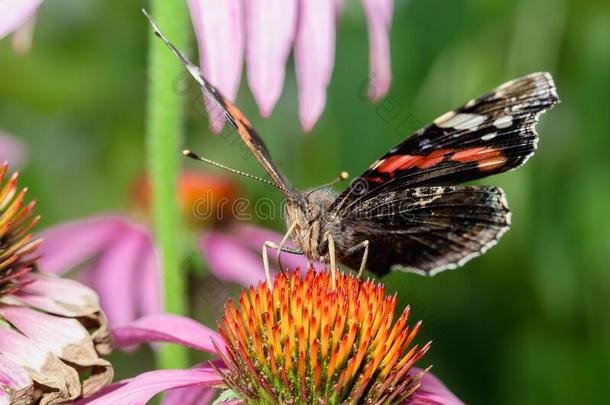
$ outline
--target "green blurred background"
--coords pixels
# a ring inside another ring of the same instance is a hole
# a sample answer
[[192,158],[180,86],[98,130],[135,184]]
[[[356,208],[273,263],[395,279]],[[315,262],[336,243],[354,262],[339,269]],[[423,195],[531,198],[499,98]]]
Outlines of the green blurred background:
[[[424,321],[423,336],[435,342],[425,361],[434,364],[434,372],[466,403],[521,404],[610,403],[610,115],[610,3],[606,1],[546,0],[493,1],[475,0],[396,0],[392,34],[393,82],[388,101],[403,108],[398,116],[390,118],[362,97],[361,90],[367,78],[368,45],[366,27],[359,1],[349,0],[337,32],[336,65],[325,112],[312,133],[303,136],[297,117],[297,96],[293,65],[290,61],[284,92],[270,120],[261,119],[243,78],[238,103],[262,133],[279,165],[299,188],[307,188],[332,179],[341,169],[357,175],[381,154],[429,120],[504,81],[533,71],[546,70],[554,74],[562,104],[543,116],[538,128],[541,138],[537,155],[522,169],[484,181],[504,187],[513,213],[513,227],[497,247],[459,270],[428,278],[407,274],[392,274],[384,280],[390,291],[400,291],[401,305],[412,304],[416,316]],[[29,162],[23,169],[26,182],[39,201],[45,225],[102,212],[126,209],[129,184],[145,165],[144,117],[147,27],[141,13],[142,1],[49,0],[41,7],[32,51],[23,57],[14,54],[7,40],[0,42],[0,128],[19,136],[28,146]],[[253,158],[245,160],[230,136],[211,136],[198,92],[190,88],[186,145],[214,159],[252,173],[261,173]],[[248,196],[281,198],[273,189],[239,178]],[[151,366],[146,353],[140,353],[141,370]],[[283,231],[280,220],[263,225]]]

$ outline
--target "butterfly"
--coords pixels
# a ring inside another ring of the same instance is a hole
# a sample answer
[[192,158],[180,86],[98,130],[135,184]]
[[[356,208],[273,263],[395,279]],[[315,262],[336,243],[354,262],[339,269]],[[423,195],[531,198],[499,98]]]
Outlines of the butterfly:
[[[396,269],[430,275],[458,267],[492,247],[510,227],[510,212],[503,190],[494,186],[474,186],[460,184],[517,168],[525,163],[535,152],[538,140],[535,126],[540,115],[558,103],[559,99],[551,74],[545,72],[533,73],[508,82],[452,111],[446,113],[412,135],[378,159],[340,194],[325,186],[305,192],[295,190],[273,162],[262,139],[242,112],[203,77],[198,67],[192,64],[161,32],[151,20],[155,32],[171,49],[203,90],[217,105],[271,179],[272,183],[284,193],[287,233],[279,246],[268,241],[262,251],[268,273],[267,247],[304,255],[310,260],[330,262],[331,271],[335,269],[335,260],[361,272],[366,268],[379,276]],[[291,238],[297,248],[284,247],[287,238]],[[187,150],[186,155],[207,161]]]

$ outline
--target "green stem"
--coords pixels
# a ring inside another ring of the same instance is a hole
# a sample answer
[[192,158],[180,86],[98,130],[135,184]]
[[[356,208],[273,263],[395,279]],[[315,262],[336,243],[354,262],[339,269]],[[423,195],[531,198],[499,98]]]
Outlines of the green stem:
[[[186,251],[180,242],[186,240],[182,233],[181,220],[176,195],[176,181],[179,169],[181,156],[180,152],[183,127],[184,99],[176,85],[184,74],[183,69],[172,53],[151,32],[149,46],[147,133],[148,166],[152,181],[154,230],[159,251],[164,289],[165,312],[183,315],[187,313],[186,285],[181,266]],[[186,0],[151,0],[152,15],[159,26],[175,44],[180,49],[185,49],[188,43],[188,14]],[[158,353],[157,362],[161,368],[188,368],[188,351],[182,347],[171,345],[162,348]]]

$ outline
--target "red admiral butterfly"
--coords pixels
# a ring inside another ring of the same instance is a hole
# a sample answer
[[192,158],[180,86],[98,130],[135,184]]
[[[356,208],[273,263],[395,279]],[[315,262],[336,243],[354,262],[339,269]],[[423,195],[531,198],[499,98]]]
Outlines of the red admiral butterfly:
[[[245,116],[200,74],[200,70],[169,42],[152,22],[156,33],[173,51],[209,97],[214,100],[270,177],[274,185],[284,192],[286,203],[286,222],[288,230],[280,246],[267,242],[263,252],[268,271],[266,247],[297,254],[304,254],[308,259],[330,261],[331,270],[335,270],[335,259],[351,268],[367,269],[378,275],[387,274],[393,267],[430,275],[460,266],[492,247],[510,226],[510,213],[503,190],[493,186],[463,186],[458,184],[514,169],[524,164],[535,151],[538,139],[534,128],[540,114],[560,102],[550,73],[534,73],[508,82],[455,110],[448,112],[395,147],[375,162],[343,192],[337,195],[330,187],[324,186],[305,193],[294,190],[272,161],[265,145]],[[296,249],[283,246],[289,236],[295,241]],[[186,150],[186,155],[210,162]]]

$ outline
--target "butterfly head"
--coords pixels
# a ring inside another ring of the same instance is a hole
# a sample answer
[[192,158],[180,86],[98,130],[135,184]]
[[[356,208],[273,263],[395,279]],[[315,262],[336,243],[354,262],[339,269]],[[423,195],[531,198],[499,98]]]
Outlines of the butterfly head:
[[308,193],[300,193],[296,196],[287,200],[285,212],[286,222],[288,229],[296,223],[296,227],[293,234],[293,238],[298,247],[302,249],[307,257],[315,260],[320,259],[320,253],[319,249],[329,208],[337,195],[329,188],[315,189]]

